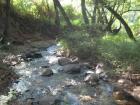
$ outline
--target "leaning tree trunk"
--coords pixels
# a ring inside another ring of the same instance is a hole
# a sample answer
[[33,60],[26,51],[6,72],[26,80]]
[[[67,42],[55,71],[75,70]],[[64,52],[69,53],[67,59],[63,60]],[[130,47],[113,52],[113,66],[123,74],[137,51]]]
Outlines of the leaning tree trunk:
[[69,18],[66,13],[62,6],[61,5],[59,1],[60,0],[54,0],[54,1],[56,5],[59,9],[64,17],[66,22],[68,26],[72,29],[72,25]]
[[5,24],[5,28],[3,34],[3,38],[1,42],[2,42],[2,44],[6,43],[8,37],[9,31],[8,33],[9,29],[9,22],[10,8],[10,0],[6,0],[6,10],[5,8],[6,13]]
[[112,17],[107,24],[106,30],[110,32],[112,32],[112,31],[111,27],[114,22],[114,19]]
[[86,25],[89,25],[89,21],[86,11],[85,0],[81,0],[81,8],[84,21]]
[[57,8],[55,0],[53,0],[55,12],[55,22],[56,26],[60,27],[60,20],[58,8]]
[[132,40],[136,41],[136,39],[135,39],[130,27],[128,25],[122,17],[115,11],[110,7],[109,6],[105,6],[105,8],[109,10],[118,20],[122,23],[128,35]]

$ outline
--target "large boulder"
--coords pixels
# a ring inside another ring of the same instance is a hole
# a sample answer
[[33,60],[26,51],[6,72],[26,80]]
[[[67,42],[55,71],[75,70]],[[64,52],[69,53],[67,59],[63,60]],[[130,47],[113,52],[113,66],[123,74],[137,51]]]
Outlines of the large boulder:
[[63,69],[62,70],[67,73],[72,74],[80,73],[81,71],[81,65],[79,64],[70,64],[63,66]]

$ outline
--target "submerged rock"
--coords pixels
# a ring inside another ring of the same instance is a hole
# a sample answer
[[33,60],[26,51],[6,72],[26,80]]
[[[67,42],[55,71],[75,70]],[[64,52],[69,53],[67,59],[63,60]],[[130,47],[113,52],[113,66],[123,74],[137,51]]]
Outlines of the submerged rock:
[[80,101],[78,97],[74,94],[69,92],[64,92],[65,96],[64,94],[64,103],[65,101],[64,105],[66,104],[71,105],[80,105]]
[[41,76],[49,76],[53,75],[53,73],[52,69],[48,68],[44,68],[42,74],[41,72]]
[[56,100],[55,102],[56,98],[53,96],[46,96],[42,97],[39,101],[39,105],[55,105]]
[[67,73],[72,74],[80,73],[81,72],[81,68],[80,64],[70,64],[63,66],[63,69],[62,70]]

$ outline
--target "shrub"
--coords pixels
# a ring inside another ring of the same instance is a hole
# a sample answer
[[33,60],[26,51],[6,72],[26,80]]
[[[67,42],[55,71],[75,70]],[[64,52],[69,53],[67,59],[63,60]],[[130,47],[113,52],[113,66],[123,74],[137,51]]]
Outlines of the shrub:
[[139,69],[140,67],[139,68],[140,58],[139,60],[140,56],[140,44],[138,41],[137,43],[130,40],[124,35],[111,36],[109,35],[105,37],[103,37],[100,41],[100,47],[98,49],[101,54],[106,60],[110,62],[114,65],[124,67],[126,67],[130,65],[134,65],[132,66],[136,69]]
[[77,56],[83,59],[85,59],[93,57],[97,54],[95,54],[96,52],[96,41],[92,38],[84,31],[81,32],[77,31],[73,31],[75,32],[65,33],[63,37],[64,38],[62,38],[59,40],[63,46],[68,48],[69,50],[70,48],[71,54],[72,54]]
[[129,39],[127,35],[121,34],[115,36],[109,35],[103,36],[102,38],[100,37],[93,37],[86,33],[86,31],[77,31],[73,32],[68,32],[64,34],[63,38],[62,38],[58,41],[66,48],[70,49],[72,55],[75,55],[81,58],[82,59],[90,59],[95,63],[100,60],[101,61],[112,64],[113,65],[116,67],[122,68],[130,66],[130,65],[133,66],[133,69],[138,70],[140,69],[140,65],[139,67],[140,61],[140,42],[134,42]]

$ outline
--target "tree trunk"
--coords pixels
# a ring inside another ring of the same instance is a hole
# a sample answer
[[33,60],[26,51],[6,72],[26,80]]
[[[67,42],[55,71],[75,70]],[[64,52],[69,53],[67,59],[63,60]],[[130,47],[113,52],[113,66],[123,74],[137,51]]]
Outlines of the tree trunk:
[[108,19],[105,11],[103,7],[102,6],[102,11],[104,22],[106,25],[108,23]]
[[46,1],[48,12],[48,14],[49,24],[51,24],[51,17],[50,12],[51,14],[49,3],[48,4],[47,0]]
[[58,8],[57,8],[55,0],[53,0],[55,12],[55,22],[56,26],[60,27],[60,20]]
[[96,22],[97,18],[96,20],[97,13],[98,1],[99,0],[93,0],[94,2],[94,7],[93,14],[92,23],[96,23]]
[[114,24],[114,19],[112,19],[114,18],[110,19],[107,25],[106,30],[110,32],[112,32],[112,29],[111,29],[113,22]]
[[85,0],[81,0],[81,8],[84,21],[86,25],[89,25],[89,21],[86,11]]
[[56,5],[59,9],[64,17],[66,22],[68,26],[72,29],[72,25],[69,18],[66,13],[62,6],[61,5],[59,1],[60,0],[54,0],[54,1]]
[[97,9],[98,17],[97,21],[98,25],[99,23],[103,23],[103,20],[101,12],[99,6]]
[[122,23],[129,37],[130,38],[135,41],[137,40],[134,38],[134,37],[130,27],[128,25],[122,17],[115,11],[110,7],[109,6],[105,6],[105,8],[109,10],[118,20]]
[[0,16],[2,16],[3,10],[2,12],[3,8],[3,5],[1,0],[0,1]]
[[2,44],[6,43],[7,41],[7,40],[9,33],[9,22],[10,8],[10,0],[6,0],[6,13],[5,24],[5,28],[3,34],[3,38],[1,42],[2,42]]

